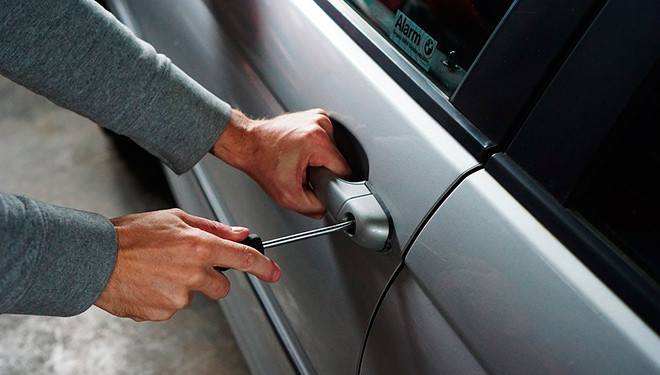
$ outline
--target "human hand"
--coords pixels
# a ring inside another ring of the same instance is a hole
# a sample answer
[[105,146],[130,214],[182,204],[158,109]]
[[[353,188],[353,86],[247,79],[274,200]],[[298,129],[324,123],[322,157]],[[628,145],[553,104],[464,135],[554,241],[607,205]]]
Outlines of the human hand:
[[104,290],[95,303],[100,308],[118,317],[129,317],[137,321],[151,320],[156,321],[168,320],[175,312],[188,306],[192,300],[194,291],[200,291],[213,299],[220,299],[228,294],[230,286],[226,276],[212,268],[217,265],[251,273],[266,282],[276,282],[280,277],[280,269],[274,262],[251,247],[238,243],[248,236],[249,229],[230,226],[188,214],[178,209],[173,209],[124,216],[111,219],[117,232],[119,248],[115,268]]
[[308,187],[306,172],[308,167],[326,167],[339,177],[349,177],[351,170],[333,142],[333,131],[332,124],[327,114],[322,109],[313,109],[308,111],[285,114],[268,120],[252,120],[237,110],[233,111],[226,129],[213,147],[214,154],[224,161],[248,174],[254,180],[279,204],[284,207],[314,218],[322,218],[325,208]]

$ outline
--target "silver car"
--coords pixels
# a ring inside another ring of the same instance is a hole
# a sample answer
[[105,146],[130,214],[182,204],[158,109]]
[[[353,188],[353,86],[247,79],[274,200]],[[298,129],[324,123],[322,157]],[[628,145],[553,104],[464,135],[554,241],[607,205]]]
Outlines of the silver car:
[[550,3],[538,0],[111,0],[106,5],[126,25],[216,95],[255,118],[318,107],[332,113],[336,142],[355,172],[349,182],[320,171],[313,172],[312,185],[329,210],[325,221],[315,221],[278,207],[249,177],[210,156],[204,159],[188,174],[167,176],[180,206],[190,213],[246,226],[266,240],[354,217],[356,225],[350,233],[340,232],[266,251],[282,268],[282,281],[271,286],[238,271],[225,272],[232,282],[231,294],[220,302],[252,372],[256,374],[302,373],[307,374],[660,374],[660,360],[659,181],[660,3],[656,0],[557,0]]

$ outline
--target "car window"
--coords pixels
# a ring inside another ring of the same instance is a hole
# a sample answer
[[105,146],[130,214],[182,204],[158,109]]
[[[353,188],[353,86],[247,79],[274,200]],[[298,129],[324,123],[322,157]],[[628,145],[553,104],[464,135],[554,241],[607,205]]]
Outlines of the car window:
[[630,118],[623,134],[616,142],[609,155],[599,167],[576,206],[577,211],[621,250],[629,258],[657,282],[660,283],[660,219],[660,181],[657,177],[660,173],[660,151],[657,146],[657,141],[660,137],[660,105],[660,90],[656,90],[635,112]]
[[491,34],[513,2],[512,0],[346,0],[358,9],[365,18],[369,21],[412,61],[449,95],[455,90]]

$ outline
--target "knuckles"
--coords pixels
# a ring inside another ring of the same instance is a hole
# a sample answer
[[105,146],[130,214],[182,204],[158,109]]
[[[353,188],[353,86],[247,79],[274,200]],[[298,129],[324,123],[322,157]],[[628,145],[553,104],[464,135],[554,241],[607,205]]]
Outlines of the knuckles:
[[295,198],[293,194],[287,190],[282,190],[276,197],[276,202],[281,206],[285,208],[291,209],[297,206],[296,205],[296,204],[299,200]]
[[126,316],[134,321],[139,322],[150,321],[159,322],[168,320],[175,314],[177,310],[173,310],[164,308],[150,308],[137,312],[136,314]]
[[189,306],[192,301],[193,296],[191,292],[186,291],[182,291],[170,296],[167,300],[167,303],[163,311],[167,312],[171,312],[172,316],[176,312],[180,310],[184,309]]
[[317,142],[321,142],[328,138],[328,135],[323,128],[318,125],[314,124],[316,125],[311,126],[306,129],[305,130],[305,137],[310,141]]
[[179,208],[173,208],[163,211],[177,217],[181,219],[183,219],[187,214],[186,212]]
[[221,299],[226,297],[229,293],[230,289],[230,285],[227,281],[227,283],[223,283],[218,295],[218,298],[216,299]]
[[223,235],[228,235],[231,231],[231,229],[229,225],[215,221],[210,221],[209,225],[214,228],[217,233]]
[[241,271],[242,270],[249,270],[253,267],[256,262],[256,255],[254,250],[248,249],[241,249],[240,252],[239,257],[240,255],[239,263]]
[[203,271],[199,271],[201,272],[195,272],[189,276],[188,276],[186,285],[192,290],[200,290],[206,283],[206,277],[207,277]]
[[230,290],[230,286],[228,282],[222,282],[216,290],[215,290],[213,295],[209,295],[209,298],[216,300],[218,300],[226,297],[228,294]]
[[[157,322],[166,321],[170,319],[174,314],[177,311],[158,310],[157,311],[149,312],[143,320],[145,320]],[[139,321],[141,320],[137,320],[135,321]]]
[[202,262],[208,259],[212,256],[212,250],[208,243],[204,238],[201,230],[190,230],[185,239],[186,246],[190,248],[193,256],[198,262]]

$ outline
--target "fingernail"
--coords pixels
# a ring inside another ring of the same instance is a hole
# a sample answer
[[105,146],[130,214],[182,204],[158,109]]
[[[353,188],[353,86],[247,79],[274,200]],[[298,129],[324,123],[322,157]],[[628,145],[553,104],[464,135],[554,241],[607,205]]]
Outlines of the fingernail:
[[272,280],[275,281],[279,280],[280,276],[280,271],[279,267],[276,266],[276,267],[272,275]]
[[247,230],[247,228],[238,226],[232,226],[231,228],[233,232],[241,232]]

